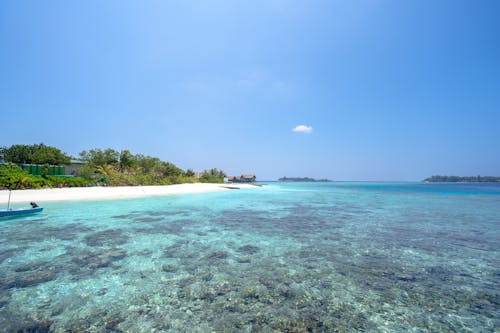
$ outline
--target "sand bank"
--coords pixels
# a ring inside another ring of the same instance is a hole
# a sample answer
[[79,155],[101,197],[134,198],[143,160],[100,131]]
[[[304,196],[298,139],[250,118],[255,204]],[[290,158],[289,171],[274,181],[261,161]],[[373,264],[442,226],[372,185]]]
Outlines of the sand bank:
[[[11,203],[24,203],[34,201],[40,204],[51,201],[69,201],[98,200],[128,198],[168,195],[222,191],[231,190],[224,187],[224,184],[207,184],[197,183],[195,184],[184,184],[161,186],[134,186],[112,187],[89,187],[67,188],[40,189],[32,190],[13,190],[11,194]],[[9,193],[7,189],[0,191],[0,205],[6,204],[8,199]],[[233,184],[230,186],[241,188],[258,188],[250,184]]]

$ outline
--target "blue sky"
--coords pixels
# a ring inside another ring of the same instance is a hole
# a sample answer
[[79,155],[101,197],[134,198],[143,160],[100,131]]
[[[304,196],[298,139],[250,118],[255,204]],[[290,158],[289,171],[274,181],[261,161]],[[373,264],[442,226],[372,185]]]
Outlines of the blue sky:
[[[84,149],[108,147],[156,156],[182,167],[197,170],[218,167],[230,174],[255,173],[261,180],[289,176],[325,177],[337,180],[419,180],[433,174],[474,175],[500,175],[500,1],[429,0],[387,1],[304,1],[282,0],[232,1],[49,1],[0,1],[0,145],[43,143],[55,146],[74,156]],[[309,133],[291,130],[300,125],[313,127]]]

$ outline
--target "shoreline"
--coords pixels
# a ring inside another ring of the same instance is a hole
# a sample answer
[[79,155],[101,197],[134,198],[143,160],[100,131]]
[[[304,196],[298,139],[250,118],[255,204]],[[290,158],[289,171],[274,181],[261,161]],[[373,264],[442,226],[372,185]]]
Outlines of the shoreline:
[[[10,202],[12,204],[35,202],[40,205],[46,202],[63,201],[81,201],[104,200],[135,198],[155,196],[184,194],[201,193],[221,191],[228,191],[227,184],[199,183],[190,183],[188,184],[183,184],[152,186],[128,186],[106,187],[108,186],[58,188],[42,189],[12,190]],[[0,190],[0,206],[7,205],[9,194],[9,190]],[[255,188],[255,185],[247,184],[231,184],[231,186],[237,187],[242,189]]]

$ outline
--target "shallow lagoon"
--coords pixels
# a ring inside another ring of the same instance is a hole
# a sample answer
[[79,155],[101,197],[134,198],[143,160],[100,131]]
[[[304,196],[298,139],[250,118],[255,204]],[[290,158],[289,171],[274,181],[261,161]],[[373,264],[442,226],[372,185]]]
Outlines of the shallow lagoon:
[[500,328],[500,185],[481,184],[363,183],[272,183],[264,188],[191,195],[168,196],[116,201],[52,203],[44,205],[44,213],[34,217],[0,221],[0,332],[264,332],[403,332],[493,332]]

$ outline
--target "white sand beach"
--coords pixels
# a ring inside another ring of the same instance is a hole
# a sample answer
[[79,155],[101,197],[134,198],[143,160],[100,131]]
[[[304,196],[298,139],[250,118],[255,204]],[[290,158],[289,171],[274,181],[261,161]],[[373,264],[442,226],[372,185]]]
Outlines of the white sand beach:
[[[133,186],[111,187],[89,187],[67,188],[38,189],[22,190],[12,190],[10,203],[24,203],[34,201],[40,205],[45,202],[54,201],[68,201],[99,200],[142,197],[151,196],[172,195],[179,194],[198,193],[231,190],[227,187],[248,188],[258,188],[250,184],[217,184],[195,183],[193,184],[184,184],[160,186]],[[9,190],[2,190],[0,193],[0,204],[7,203],[9,194]]]

